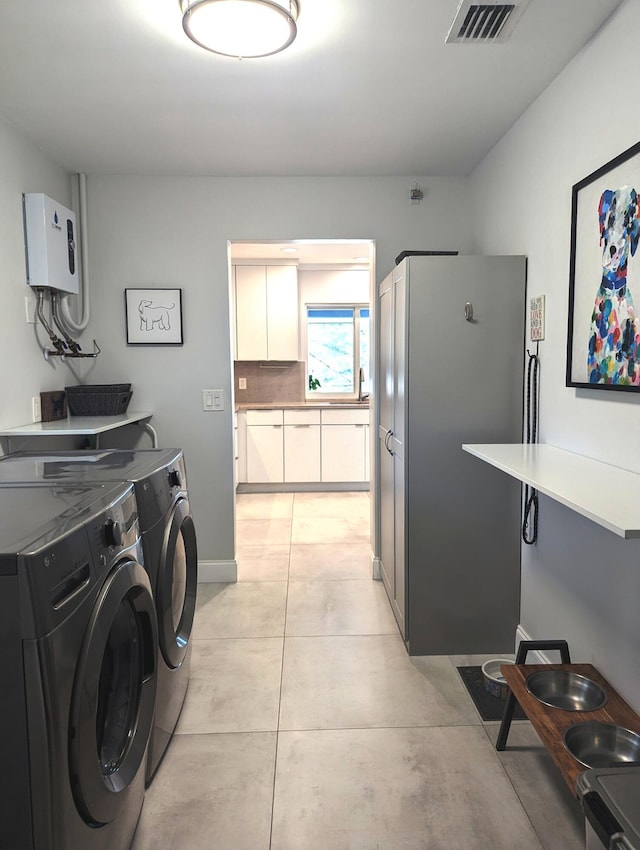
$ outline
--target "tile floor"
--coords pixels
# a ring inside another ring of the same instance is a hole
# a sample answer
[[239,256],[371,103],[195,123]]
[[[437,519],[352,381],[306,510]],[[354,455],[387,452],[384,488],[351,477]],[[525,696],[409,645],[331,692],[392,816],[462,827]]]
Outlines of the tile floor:
[[482,662],[486,657],[408,657],[380,583],[370,580],[369,497],[366,493],[299,493],[237,496],[238,583],[200,585],[194,633],[191,682],[177,733],[147,795],[133,850],[477,850],[581,850],[584,846],[582,813],[527,721],[513,723],[507,752],[494,751],[498,723],[482,723],[459,677],[455,666]]

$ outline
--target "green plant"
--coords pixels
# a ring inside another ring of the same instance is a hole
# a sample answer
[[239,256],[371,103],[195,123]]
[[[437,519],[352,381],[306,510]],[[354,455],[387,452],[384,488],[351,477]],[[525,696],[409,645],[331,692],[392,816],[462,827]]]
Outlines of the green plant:
[[320,380],[316,378],[310,373],[308,377],[309,390],[313,391],[318,389],[321,385]]

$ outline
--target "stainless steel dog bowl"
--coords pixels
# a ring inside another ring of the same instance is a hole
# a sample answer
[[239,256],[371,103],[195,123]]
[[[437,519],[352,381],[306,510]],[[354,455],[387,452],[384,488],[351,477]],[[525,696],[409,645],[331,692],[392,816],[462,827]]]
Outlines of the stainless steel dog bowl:
[[569,671],[551,669],[539,671],[529,675],[526,680],[527,690],[543,704],[556,708],[572,711],[591,711],[601,708],[607,701],[607,695],[597,683],[586,677]]
[[632,763],[637,765],[640,761],[640,735],[620,726],[593,721],[588,721],[569,727],[564,733],[563,742],[566,749],[574,758],[587,768],[606,768]]

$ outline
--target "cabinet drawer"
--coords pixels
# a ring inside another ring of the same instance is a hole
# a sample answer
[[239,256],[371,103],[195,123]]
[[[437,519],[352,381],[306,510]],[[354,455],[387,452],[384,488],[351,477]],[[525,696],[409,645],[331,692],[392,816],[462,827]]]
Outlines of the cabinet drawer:
[[284,425],[320,425],[320,410],[284,410]]
[[255,425],[283,425],[283,412],[280,408],[273,410],[246,410],[246,420],[248,426]]
[[337,409],[321,410],[322,425],[357,424],[369,424],[369,409],[353,409],[349,408],[345,409],[335,408]]

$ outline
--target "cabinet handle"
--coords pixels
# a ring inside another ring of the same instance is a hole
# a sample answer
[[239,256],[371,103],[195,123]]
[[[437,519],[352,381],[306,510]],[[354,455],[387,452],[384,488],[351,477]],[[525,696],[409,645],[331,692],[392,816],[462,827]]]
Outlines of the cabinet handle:
[[308,428],[312,426],[308,423],[306,424],[294,424],[293,427],[298,428]]

